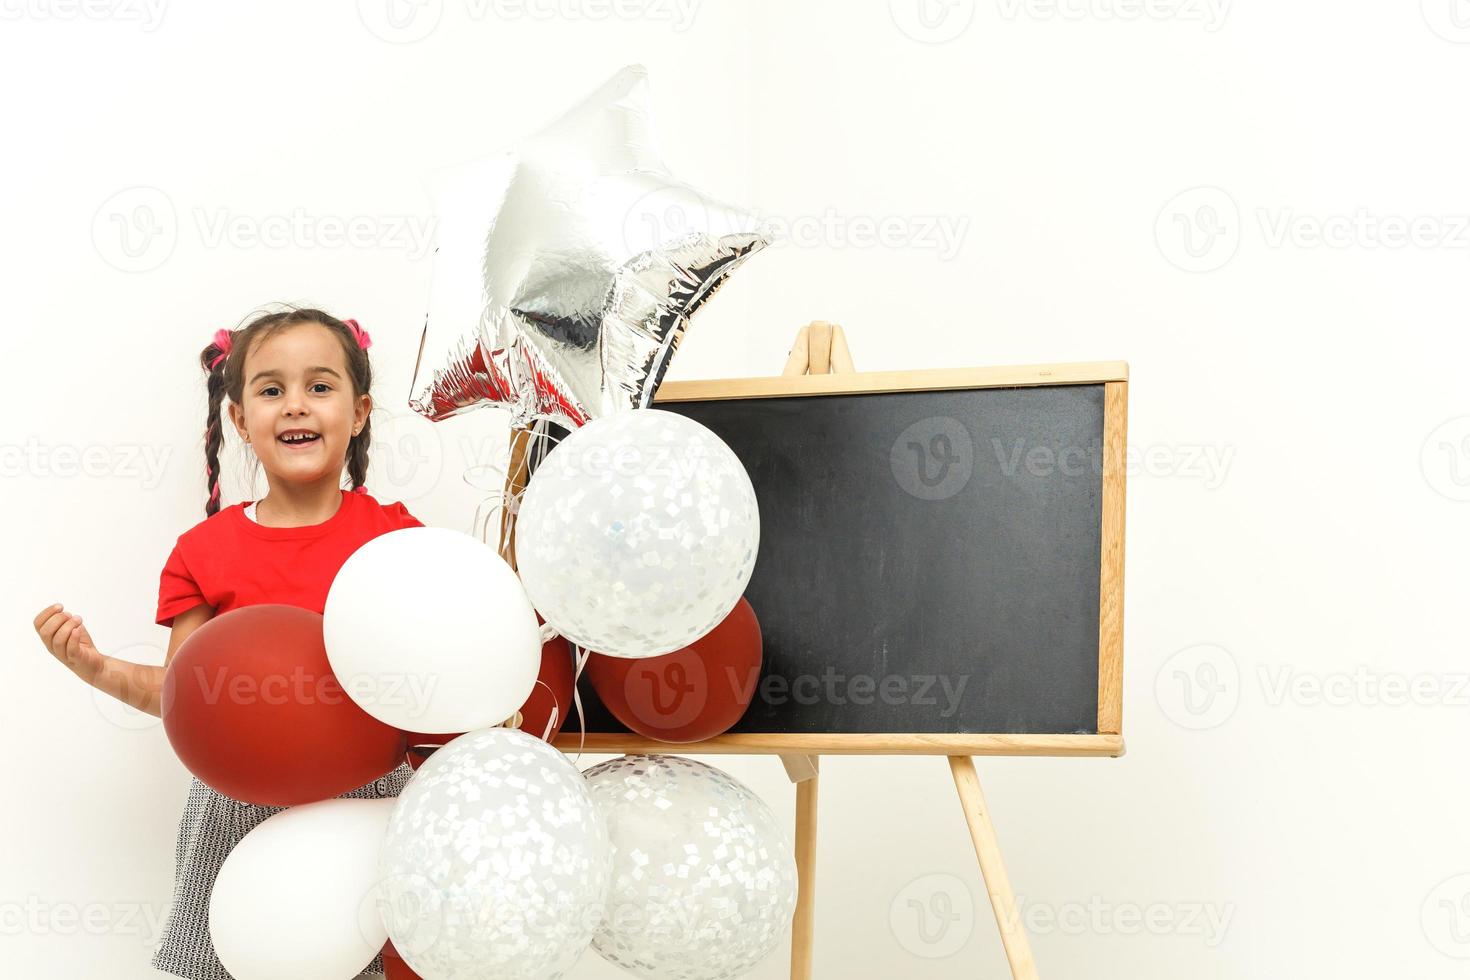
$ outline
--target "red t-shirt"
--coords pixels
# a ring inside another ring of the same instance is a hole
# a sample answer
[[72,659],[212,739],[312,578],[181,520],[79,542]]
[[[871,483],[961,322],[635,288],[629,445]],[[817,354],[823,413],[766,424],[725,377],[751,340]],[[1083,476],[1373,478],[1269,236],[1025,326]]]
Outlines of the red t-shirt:
[[400,528],[424,526],[401,503],[381,504],[368,493],[342,490],[343,500],[336,513],[323,523],[294,527],[261,526],[244,514],[248,501],[227,506],[180,535],[161,573],[156,623],[171,627],[175,616],[203,602],[211,605],[217,615],[242,606],[266,603],[290,604],[322,613],[331,583],[346,559],[360,546],[375,537]]

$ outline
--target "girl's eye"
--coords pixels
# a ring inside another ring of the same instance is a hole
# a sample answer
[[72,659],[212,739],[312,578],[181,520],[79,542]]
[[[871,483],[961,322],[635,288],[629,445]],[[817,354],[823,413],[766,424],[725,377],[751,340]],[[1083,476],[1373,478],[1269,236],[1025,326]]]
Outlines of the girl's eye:
[[[275,392],[280,391],[279,386],[271,385],[260,391],[260,396],[268,396]],[[323,388],[328,391],[332,390],[330,384],[326,382],[317,382],[310,386],[314,389],[319,388]]]

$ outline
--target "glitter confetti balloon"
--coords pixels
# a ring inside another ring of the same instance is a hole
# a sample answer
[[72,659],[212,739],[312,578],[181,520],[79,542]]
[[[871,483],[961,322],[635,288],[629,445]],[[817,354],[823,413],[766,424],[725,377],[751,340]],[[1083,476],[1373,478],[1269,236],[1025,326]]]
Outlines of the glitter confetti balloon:
[[585,774],[594,799],[606,816],[613,849],[613,882],[608,898],[607,919],[591,944],[603,958],[646,980],[724,980],[745,975],[781,942],[790,925],[797,897],[797,876],[791,839],[768,805],[748,787],[721,770],[685,757],[635,754],[593,766]]
[[595,419],[568,435],[537,467],[523,498],[516,526],[518,567],[528,596],[545,621],[571,641],[606,656],[633,658],[653,657],[678,650],[713,630],[735,608],[753,572],[759,536],[759,514],[753,486],[740,460],[718,436],[692,419],[665,410],[641,409]]
[[603,915],[612,859],[605,824],[580,773],[562,753],[533,736],[511,729],[491,728],[462,734],[432,755],[403,789],[390,818],[379,862],[379,907],[390,938],[406,964],[427,980],[550,980],[563,976],[584,952]]

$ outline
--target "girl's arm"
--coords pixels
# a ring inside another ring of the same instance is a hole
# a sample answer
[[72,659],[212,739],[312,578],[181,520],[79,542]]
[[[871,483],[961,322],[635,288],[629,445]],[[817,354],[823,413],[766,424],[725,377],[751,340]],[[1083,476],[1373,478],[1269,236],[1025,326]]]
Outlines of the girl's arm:
[[196,629],[213,616],[214,609],[206,604],[201,604],[177,615],[173,621],[168,649],[163,666],[139,664],[102,654],[93,645],[80,617],[67,613],[59,603],[42,610],[35,620],[35,627],[43,642],[55,657],[87,683],[141,711],[157,716],[161,715],[161,693],[166,669],[183,641]]

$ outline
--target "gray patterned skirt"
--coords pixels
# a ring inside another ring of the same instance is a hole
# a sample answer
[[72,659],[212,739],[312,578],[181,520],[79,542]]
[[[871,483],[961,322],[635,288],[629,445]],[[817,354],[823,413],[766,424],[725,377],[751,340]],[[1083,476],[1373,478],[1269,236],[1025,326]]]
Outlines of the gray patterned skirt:
[[[226,797],[193,777],[177,838],[174,894],[160,941],[151,961],[153,968],[192,980],[234,980],[218,958],[208,932],[209,900],[213,885],[227,855],[250,830],[286,807],[250,804]],[[398,796],[414,771],[406,762],[382,777],[342,794],[338,798],[374,799]],[[369,977],[384,974],[381,952],[358,976]]]

